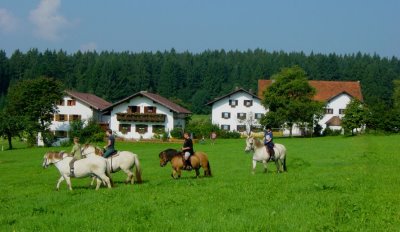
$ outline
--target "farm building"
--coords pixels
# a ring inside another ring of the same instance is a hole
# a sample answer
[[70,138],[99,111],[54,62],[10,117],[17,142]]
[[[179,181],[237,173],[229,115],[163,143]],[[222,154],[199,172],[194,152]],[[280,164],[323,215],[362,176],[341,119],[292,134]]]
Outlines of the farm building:
[[[317,123],[324,129],[328,127],[334,130],[341,130],[341,120],[345,114],[345,110],[347,105],[353,97],[363,102],[363,95],[362,97],[360,82],[358,81],[318,81],[312,80],[307,82],[316,89],[316,93],[314,97],[314,100],[320,101],[325,103],[325,114],[321,120]],[[264,92],[273,82],[273,80],[258,80],[258,96],[261,100],[264,96]],[[293,135],[300,135],[301,133],[299,128],[295,127],[293,130]],[[287,134],[290,132],[286,129],[283,134]]]
[[212,123],[219,126],[223,130],[243,132],[249,132],[251,128],[249,127],[257,128],[261,126],[259,121],[266,112],[265,108],[261,104],[261,99],[256,95],[252,93],[241,88],[239,88],[234,91],[216,99],[206,104],[212,106]]
[[[50,130],[55,134],[56,138],[61,141],[68,138],[68,132],[70,128],[70,122],[76,120],[87,120],[91,117],[101,123],[107,121],[107,117],[103,115],[102,110],[112,104],[93,94],[79,92],[67,90],[62,100],[57,103],[57,109],[59,113],[55,114],[50,126]],[[43,142],[39,134],[38,145],[43,145]]]
[[156,134],[162,134],[171,131],[173,128],[178,127],[184,128],[185,124],[186,118],[191,115],[190,111],[178,105],[159,95],[145,91],[140,91],[107,107],[103,111],[104,114],[108,115],[109,119],[108,123],[110,128],[117,136],[128,139],[150,139]]

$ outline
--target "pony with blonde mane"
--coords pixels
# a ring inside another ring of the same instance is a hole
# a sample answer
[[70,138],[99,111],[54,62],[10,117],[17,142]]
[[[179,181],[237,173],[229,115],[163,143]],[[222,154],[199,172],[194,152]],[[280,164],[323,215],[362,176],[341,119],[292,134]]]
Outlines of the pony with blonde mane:
[[[106,159],[109,169],[108,171],[112,173],[122,170],[127,174],[127,178],[125,182],[128,183],[134,184],[136,176],[136,183],[142,183],[141,170],[139,159],[137,154],[135,154],[129,151],[118,151],[117,154],[111,156]],[[103,153],[103,150],[99,148],[92,145],[87,144],[82,147],[82,155],[93,154],[97,156],[102,157]],[[135,167],[135,176],[133,173],[133,167]]]
[[[267,172],[267,162],[272,162],[271,158],[270,160],[270,155],[265,146],[260,140],[251,136],[250,136],[246,138],[246,145],[245,152],[249,152],[252,151],[253,153],[253,167],[252,172],[254,175],[257,162],[262,162],[264,166],[264,172]],[[275,162],[277,169],[277,173],[287,171],[286,164],[286,150],[285,146],[281,144],[275,143],[274,149],[275,153],[273,162],[274,161]]]
[[71,181],[71,177],[81,178],[85,177],[92,176],[97,179],[97,183],[96,190],[98,190],[101,184],[101,183],[105,183],[109,189],[111,186],[111,179],[110,174],[107,167],[107,162],[104,158],[96,156],[87,156],[87,158],[82,159],[75,161],[74,166],[74,176],[71,176],[70,168],[69,164],[73,157],[67,153],[61,152],[47,152],[44,156],[43,165],[42,163],[43,168],[47,168],[49,165],[53,164],[57,168],[61,175],[57,183],[56,188],[58,191],[62,181],[66,180],[69,190],[72,190]]

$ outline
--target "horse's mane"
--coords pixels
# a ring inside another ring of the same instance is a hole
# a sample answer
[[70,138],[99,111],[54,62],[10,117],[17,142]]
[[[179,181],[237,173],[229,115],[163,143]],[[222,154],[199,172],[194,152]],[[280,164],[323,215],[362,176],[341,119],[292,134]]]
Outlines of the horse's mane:
[[65,154],[69,155],[69,154],[63,151],[59,152],[61,151],[50,151],[46,153],[47,158],[50,159],[62,159],[63,154]]
[[168,159],[171,159],[176,156],[182,156],[182,152],[180,151],[176,151],[178,150],[170,148],[165,150],[161,152],[160,151],[159,157],[161,157],[161,154],[164,153],[165,153]]
[[260,147],[265,145],[257,138],[253,138],[254,140],[254,146],[256,147]]
[[84,146],[84,150],[85,149],[91,146],[92,147],[95,149],[95,154],[99,156],[102,156],[103,154],[103,150],[100,148],[96,146],[89,144],[85,144]]

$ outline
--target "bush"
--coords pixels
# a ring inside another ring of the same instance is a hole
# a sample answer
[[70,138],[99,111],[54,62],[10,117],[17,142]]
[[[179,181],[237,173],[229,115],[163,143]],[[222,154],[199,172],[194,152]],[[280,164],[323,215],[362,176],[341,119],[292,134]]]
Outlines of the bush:
[[219,138],[234,139],[240,138],[241,134],[240,133],[235,131],[231,131],[219,130],[219,134],[217,131],[217,136],[218,134]]
[[70,123],[70,132],[69,130],[70,139],[71,143],[74,137],[78,137],[79,138],[81,143],[88,143],[99,142],[104,141],[105,134],[103,130],[97,122],[93,119],[88,119],[86,127],[85,125],[85,121],[81,120],[74,121]]
[[342,130],[333,130],[328,127],[323,131],[323,136],[337,136],[342,134]]
[[174,138],[178,139],[182,139],[183,137],[183,131],[181,127],[175,127],[174,129],[170,131],[171,136]]

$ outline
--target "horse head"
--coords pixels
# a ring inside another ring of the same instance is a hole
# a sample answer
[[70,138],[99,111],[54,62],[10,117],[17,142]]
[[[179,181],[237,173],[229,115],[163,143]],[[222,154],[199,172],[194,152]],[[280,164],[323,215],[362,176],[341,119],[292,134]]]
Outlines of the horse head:
[[246,138],[246,145],[245,152],[255,151],[254,150],[254,144],[255,140],[254,137],[250,136]]
[[168,159],[167,152],[165,151],[163,151],[159,153],[160,162],[160,166],[163,167],[166,165],[169,160]]
[[44,156],[42,166],[43,168],[47,168],[50,164],[53,164],[63,159],[64,152],[46,152]]

